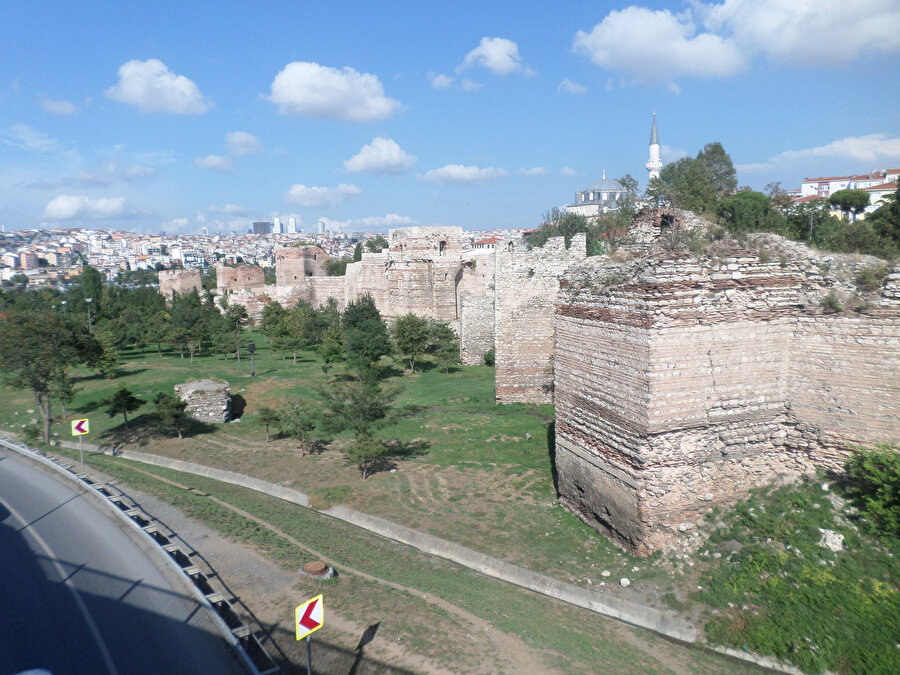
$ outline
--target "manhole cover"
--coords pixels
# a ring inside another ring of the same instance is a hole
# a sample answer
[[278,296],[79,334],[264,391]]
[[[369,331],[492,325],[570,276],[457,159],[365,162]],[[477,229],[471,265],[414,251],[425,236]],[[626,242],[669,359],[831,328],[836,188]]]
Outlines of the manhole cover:
[[321,576],[327,574],[329,570],[328,566],[324,563],[320,561],[313,561],[303,565],[302,570],[306,573],[313,576]]

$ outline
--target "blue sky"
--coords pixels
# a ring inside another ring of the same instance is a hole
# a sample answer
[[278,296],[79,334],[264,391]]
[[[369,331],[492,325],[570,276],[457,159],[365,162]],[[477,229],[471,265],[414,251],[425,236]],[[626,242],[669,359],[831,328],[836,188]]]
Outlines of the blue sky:
[[803,178],[900,166],[900,8],[899,0],[721,0],[709,2],[407,2],[78,2],[4,0],[0,9],[0,221],[8,229],[80,226],[150,232],[246,231],[249,221],[296,215],[306,230],[324,218],[349,230],[377,231],[412,224],[462,226],[467,229],[535,226],[546,209],[568,203],[605,170],[610,178],[631,173],[644,189],[651,116],[656,109],[664,162],[695,153],[710,141],[721,141],[737,166],[740,183],[760,190],[773,179],[797,188]]

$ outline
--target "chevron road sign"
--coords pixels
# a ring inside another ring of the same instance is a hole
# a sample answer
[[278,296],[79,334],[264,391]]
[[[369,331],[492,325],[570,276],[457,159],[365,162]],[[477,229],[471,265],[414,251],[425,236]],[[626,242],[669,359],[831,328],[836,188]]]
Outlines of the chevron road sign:
[[79,436],[84,435],[89,433],[89,419],[84,417],[83,419],[73,420],[71,423],[71,432],[72,436]]
[[296,639],[300,640],[314,632],[323,626],[324,622],[324,603],[323,596],[321,594],[296,607],[295,611]]

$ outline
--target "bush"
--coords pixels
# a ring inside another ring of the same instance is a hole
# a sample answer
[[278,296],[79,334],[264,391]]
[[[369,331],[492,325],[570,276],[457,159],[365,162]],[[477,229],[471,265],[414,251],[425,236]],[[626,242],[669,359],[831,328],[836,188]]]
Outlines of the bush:
[[881,287],[888,272],[887,267],[883,265],[865,268],[858,273],[856,279],[858,286],[863,290],[871,292],[876,290]]
[[845,462],[846,479],[847,483],[846,490],[851,499],[872,527],[881,533],[896,536],[900,535],[900,453],[896,447],[883,446],[874,451],[858,450]]
[[483,358],[485,365],[490,366],[495,366],[495,349],[491,349],[484,353]]
[[834,294],[833,292],[830,292],[822,298],[821,303],[824,312],[827,314],[837,313],[841,311],[842,307],[840,302]]

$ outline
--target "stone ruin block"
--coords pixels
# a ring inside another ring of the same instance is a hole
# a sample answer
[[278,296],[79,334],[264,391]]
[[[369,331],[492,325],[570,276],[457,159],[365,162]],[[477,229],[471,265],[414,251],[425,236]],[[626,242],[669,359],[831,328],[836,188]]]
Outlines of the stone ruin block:
[[189,416],[197,421],[209,423],[221,423],[228,422],[231,417],[231,405],[230,386],[227,382],[208,379],[204,379],[182,384],[175,385],[174,390],[176,395],[187,403],[186,411]]

